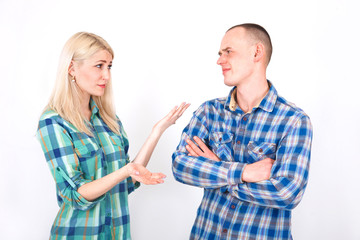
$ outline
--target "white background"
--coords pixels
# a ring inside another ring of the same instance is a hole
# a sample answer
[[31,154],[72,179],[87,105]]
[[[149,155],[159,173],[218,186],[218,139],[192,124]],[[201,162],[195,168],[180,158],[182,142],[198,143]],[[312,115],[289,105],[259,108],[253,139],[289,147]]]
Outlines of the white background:
[[338,0],[300,1],[186,1],[52,1],[44,0],[32,1],[0,0],[0,162],[0,239],[48,239],[50,229],[58,209],[55,196],[55,186],[39,144],[35,138],[38,118],[48,99],[54,83],[59,54],[66,40],[78,31],[94,32],[107,40],[116,52],[112,71],[117,112],[121,119],[129,136],[131,157],[135,156],[150,131],[151,127],[175,105],[183,101],[192,102],[191,107],[178,122],[163,135],[149,165],[150,170],[164,172],[168,177],[163,185],[142,187],[130,196],[131,228],[133,240],[151,239],[168,240],[187,239],[202,195],[201,189],[180,184],[174,180],[171,170],[171,155],[179,141],[181,132],[199,105],[207,100],[228,95],[229,88],[224,85],[220,68],[216,63],[221,39],[228,28],[239,23],[254,22],[264,26],[271,35],[274,48],[273,57],[268,69],[268,76],[282,96],[304,109],[312,119],[314,134],[309,183],[302,202],[293,212],[293,235],[295,240],[347,240],[360,239],[360,193],[359,188],[360,172],[360,127],[359,74],[359,4],[355,1]]

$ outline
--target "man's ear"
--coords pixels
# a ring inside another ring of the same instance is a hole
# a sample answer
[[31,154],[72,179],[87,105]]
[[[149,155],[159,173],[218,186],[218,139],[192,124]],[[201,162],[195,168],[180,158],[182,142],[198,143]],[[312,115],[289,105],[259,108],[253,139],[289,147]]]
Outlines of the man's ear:
[[265,54],[265,48],[263,44],[261,43],[257,43],[255,47],[254,60],[256,62],[258,62],[262,60],[263,58],[264,60]]

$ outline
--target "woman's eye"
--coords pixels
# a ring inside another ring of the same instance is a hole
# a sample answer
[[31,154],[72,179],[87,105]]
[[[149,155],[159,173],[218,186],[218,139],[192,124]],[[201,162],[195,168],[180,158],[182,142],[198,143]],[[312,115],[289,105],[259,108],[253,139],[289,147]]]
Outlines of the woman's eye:
[[112,67],[112,65],[110,65],[109,64],[108,69],[111,69]]
[[101,68],[102,66],[102,64],[100,64],[96,65],[97,68]]

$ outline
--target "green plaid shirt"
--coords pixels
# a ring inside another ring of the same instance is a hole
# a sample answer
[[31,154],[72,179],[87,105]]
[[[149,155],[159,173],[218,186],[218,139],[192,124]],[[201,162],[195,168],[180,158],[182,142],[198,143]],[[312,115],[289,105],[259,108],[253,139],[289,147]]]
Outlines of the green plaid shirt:
[[131,239],[130,232],[128,202],[128,194],[136,189],[130,177],[118,184],[108,192],[94,201],[88,201],[77,192],[78,188],[84,184],[100,178],[124,166],[129,162],[128,151],[129,146],[127,136],[120,121],[120,135],[113,133],[100,117],[99,110],[94,101],[91,100],[92,115],[90,120],[93,136],[80,132],[70,123],[61,118],[55,111],[51,110],[44,112],[40,119],[37,135],[45,155],[49,167],[56,184],[57,198],[60,209],[56,217],[51,230],[51,239],[118,239]]

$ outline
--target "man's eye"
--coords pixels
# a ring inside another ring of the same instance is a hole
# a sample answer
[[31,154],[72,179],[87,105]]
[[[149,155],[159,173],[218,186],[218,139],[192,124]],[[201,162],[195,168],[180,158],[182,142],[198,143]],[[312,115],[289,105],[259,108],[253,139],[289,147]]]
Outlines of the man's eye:
[[227,50],[226,53],[229,54],[231,53],[231,50]]

